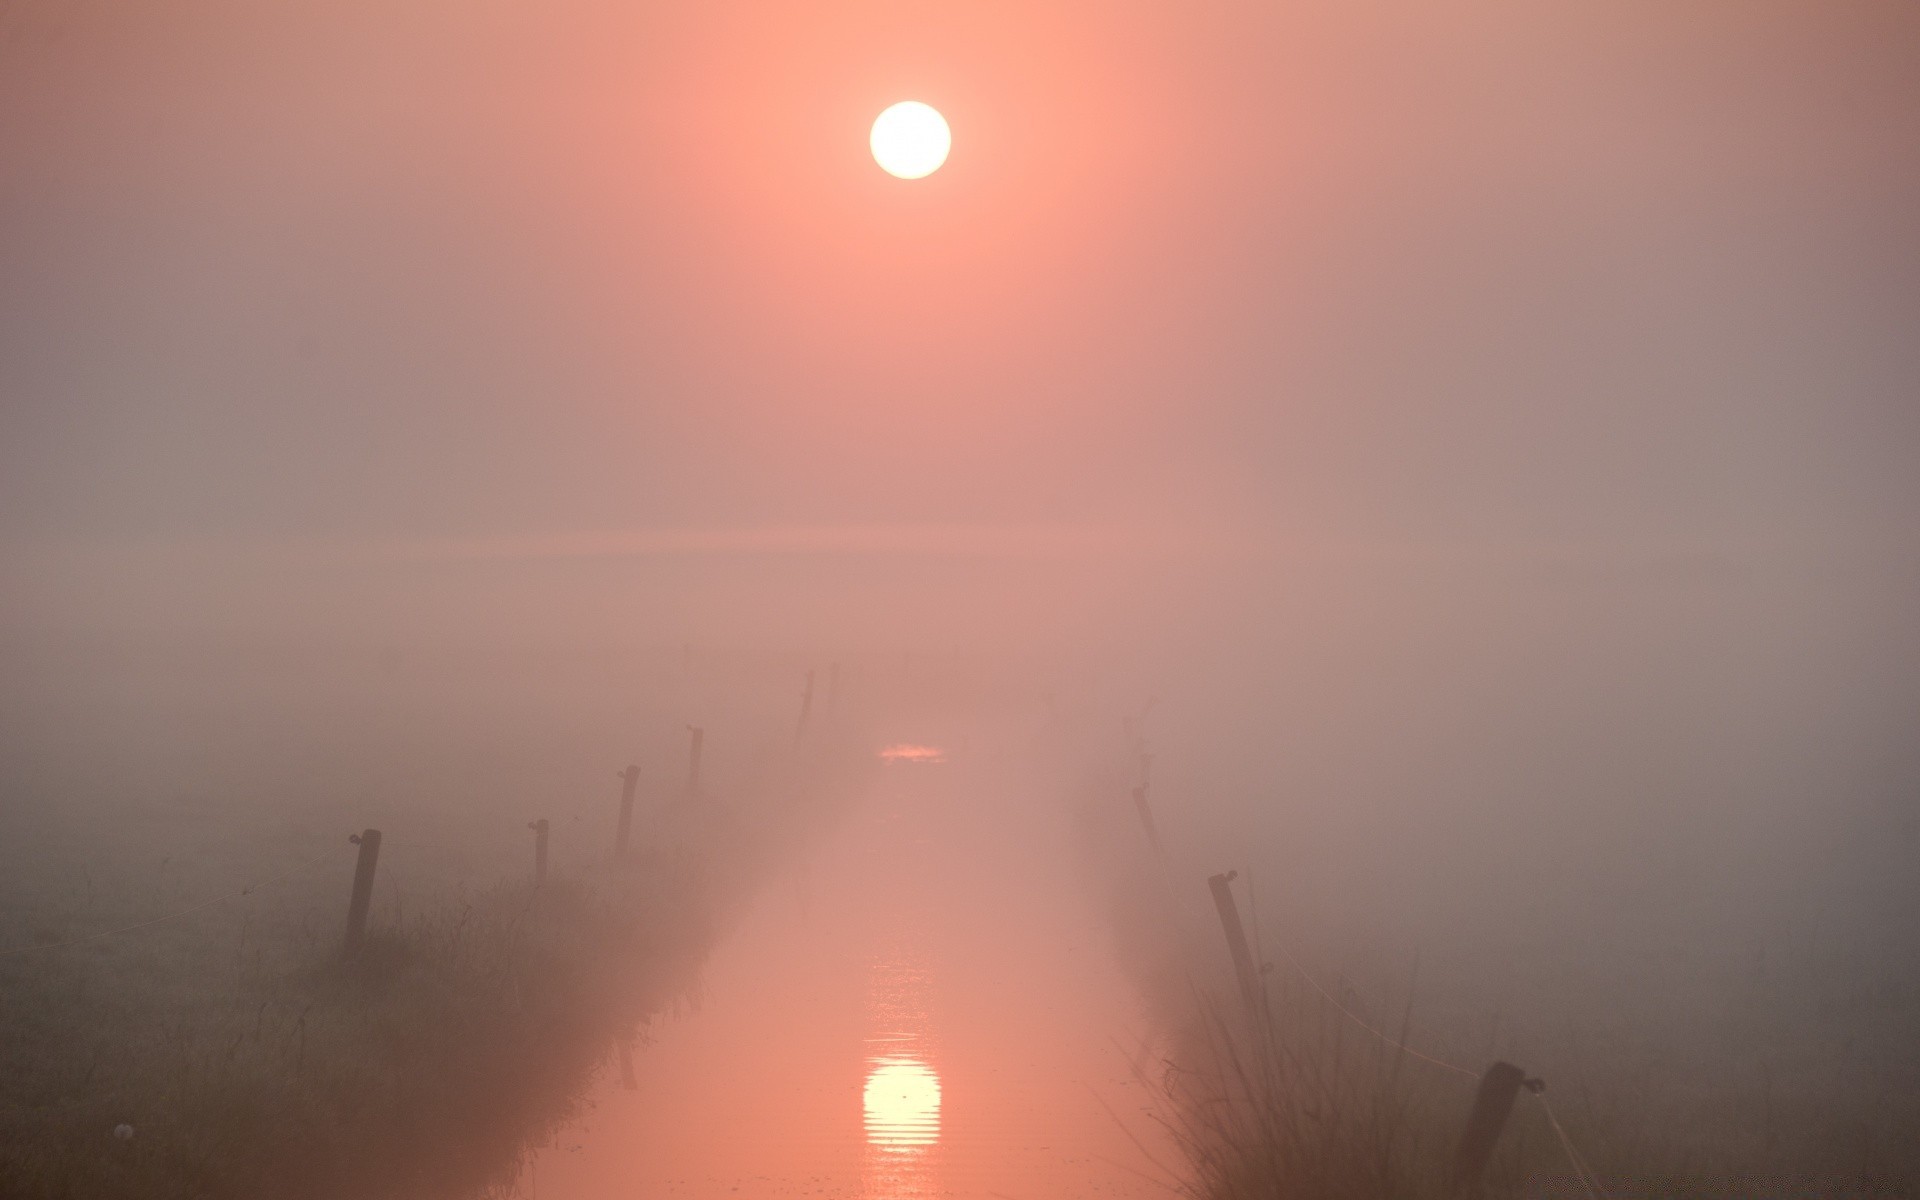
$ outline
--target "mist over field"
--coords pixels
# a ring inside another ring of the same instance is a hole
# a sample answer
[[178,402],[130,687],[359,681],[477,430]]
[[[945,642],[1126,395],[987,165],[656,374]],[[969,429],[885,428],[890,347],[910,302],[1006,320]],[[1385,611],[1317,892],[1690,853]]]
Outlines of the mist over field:
[[[30,2],[0,10],[0,1192],[9,1195],[524,1195],[861,1196],[1892,1195],[1920,1187],[1920,341],[1920,15],[1874,4],[1591,4],[1416,10],[1377,4],[178,4]],[[1545,1082],[1556,1126],[1524,1096],[1483,1175],[1453,1182],[1477,1073],[1502,1060]],[[946,115],[952,157],[922,180],[881,173],[867,149],[874,115],[911,97]],[[342,943],[359,831],[384,833],[366,950]],[[1206,882],[1228,871],[1258,961],[1237,981]],[[633,849],[614,849],[621,768],[632,763]],[[552,874],[535,878],[529,822],[547,820]]]

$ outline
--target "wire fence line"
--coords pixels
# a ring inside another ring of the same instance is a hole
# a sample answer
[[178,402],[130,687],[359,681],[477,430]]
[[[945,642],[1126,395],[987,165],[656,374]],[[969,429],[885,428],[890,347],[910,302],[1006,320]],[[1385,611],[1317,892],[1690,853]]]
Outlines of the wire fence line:
[[[1303,966],[1288,946],[1281,942],[1280,949],[1296,972],[1332,1006],[1359,1027],[1384,1043],[1415,1058],[1477,1082],[1482,1073],[1455,1063],[1421,1052],[1390,1036],[1356,1014],[1324,988]],[[1530,1079],[1526,1088],[1539,1103],[1583,1190],[1590,1200],[1608,1200],[1595,1174],[1555,1115],[1546,1097],[1544,1082]]]
[[1438,1057],[1424,1053],[1387,1034],[1355,1013],[1327,990],[1303,966],[1288,946],[1282,943],[1280,949],[1296,972],[1333,1007],[1362,1029],[1386,1044],[1412,1057],[1473,1080],[1478,1080],[1481,1073]]
[[[1303,965],[1286,942],[1277,941],[1278,948],[1293,970],[1334,1009],[1380,1042],[1407,1055],[1477,1084],[1481,1080],[1483,1072],[1421,1051],[1388,1034],[1355,1012],[1325,987]],[[1523,1088],[1535,1097],[1574,1173],[1574,1177],[1589,1200],[1609,1200],[1598,1177],[1557,1118],[1546,1098],[1544,1082],[1537,1078],[1524,1081]],[[1164,879],[1169,863],[1157,836],[1149,829],[1148,835],[1161,865]],[[1256,942],[1260,941],[1257,905],[1253,901],[1251,877],[1247,881]]]
[[1580,1183],[1590,1200],[1605,1200],[1606,1194],[1600,1186],[1597,1177],[1555,1115],[1542,1087],[1533,1093],[1575,1171],[1576,1178]]
[[[219,895],[167,914],[64,941],[26,944],[0,949],[0,959],[37,952],[62,950],[168,924],[207,909],[239,899],[301,874],[337,854],[337,850],[329,848],[272,875],[254,881],[236,890]],[[390,855],[383,861],[384,877],[397,905],[404,903],[402,885],[398,878],[399,873]],[[577,823],[586,812],[585,800],[575,804],[572,819]]]
[[[1288,945],[1283,942],[1278,946],[1295,972],[1333,1008],[1379,1041],[1414,1058],[1475,1082],[1481,1078],[1482,1073],[1456,1063],[1425,1053],[1386,1033],[1354,1012],[1331,993],[1301,964]],[[1590,1200],[1607,1200],[1607,1195],[1594,1172],[1555,1115],[1546,1097],[1544,1083],[1538,1079],[1527,1081],[1526,1088],[1537,1100],[1572,1168],[1576,1180]]]
[[0,950],[0,959],[40,951],[54,951],[73,947],[163,925],[215,906],[241,898],[302,873],[338,852],[330,849],[319,853],[276,874],[249,884],[235,891],[229,892],[162,916],[60,942],[28,944]]

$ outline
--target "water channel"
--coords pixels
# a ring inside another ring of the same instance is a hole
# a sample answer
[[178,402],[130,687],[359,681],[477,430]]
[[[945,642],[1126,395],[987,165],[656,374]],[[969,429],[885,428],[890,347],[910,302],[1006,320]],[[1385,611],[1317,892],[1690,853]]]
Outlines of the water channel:
[[635,1087],[629,1091],[612,1069],[597,1083],[592,1112],[527,1163],[520,1191],[543,1200],[715,1200],[796,1196],[907,1200],[923,1197],[1123,1198],[1171,1195],[1167,1153],[1130,1062],[1147,1042],[1143,1020],[1113,960],[1102,920],[1077,883],[1067,815],[1057,804],[980,788],[952,764],[904,761],[889,765],[839,830],[806,854],[791,875],[768,887],[707,965],[698,1006],[656,1023],[634,1059]]

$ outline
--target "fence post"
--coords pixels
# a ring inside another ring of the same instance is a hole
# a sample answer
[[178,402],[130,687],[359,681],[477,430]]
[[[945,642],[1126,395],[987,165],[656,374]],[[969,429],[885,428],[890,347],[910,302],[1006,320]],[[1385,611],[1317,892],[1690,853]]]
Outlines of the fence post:
[[529,823],[528,828],[534,831],[535,877],[535,887],[544,885],[547,873],[549,823],[547,819],[540,819]]
[[628,851],[633,807],[639,770],[637,765],[630,764],[620,773],[623,783],[618,819],[614,855],[616,861],[624,861]]
[[806,671],[802,702],[796,730],[796,738],[804,737],[808,725],[813,698],[816,672],[811,668]]
[[1155,825],[1147,799],[1147,788],[1143,785],[1132,789],[1132,797],[1139,817],[1150,845],[1157,854],[1163,853],[1158,839]]
[[703,727],[688,726],[691,735],[690,742],[689,774],[688,789],[690,795],[698,796],[700,789],[700,780],[704,733]]
[[1231,954],[1249,1018],[1257,1030],[1264,1036],[1266,1027],[1262,985],[1229,884],[1237,875],[1237,870],[1215,875],[1209,877],[1209,885]]
[[370,906],[376,867],[382,835],[380,830],[369,828],[359,834],[350,836],[349,841],[360,846],[352,888],[344,948],[345,957],[351,958],[357,955],[362,945]]
[[1473,1106],[1456,1152],[1450,1186],[1452,1194],[1459,1195],[1477,1188],[1492,1151],[1509,1116],[1520,1088],[1526,1081],[1525,1073],[1518,1067],[1498,1060],[1488,1068],[1481,1079]]

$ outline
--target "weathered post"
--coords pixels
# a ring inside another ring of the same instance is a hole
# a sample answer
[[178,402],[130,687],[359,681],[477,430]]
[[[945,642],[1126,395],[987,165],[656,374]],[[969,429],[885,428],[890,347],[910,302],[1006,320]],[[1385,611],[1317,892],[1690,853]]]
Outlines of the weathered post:
[[1250,1021],[1264,1034],[1266,1024],[1264,1017],[1263,988],[1229,884],[1237,875],[1237,870],[1215,875],[1209,877],[1209,884],[1232,958]]
[[379,830],[370,828],[357,835],[350,835],[349,841],[360,846],[352,888],[344,949],[345,956],[351,958],[357,955],[363,943],[366,924],[370,908],[375,873],[382,835]]
[[623,781],[623,785],[618,818],[614,856],[616,861],[624,861],[628,852],[633,807],[639,771],[638,765],[629,764],[619,776]]
[[801,708],[796,731],[796,738],[804,737],[808,725],[813,698],[815,681],[815,670],[810,669],[806,671]]
[[1132,789],[1132,796],[1137,813],[1149,842],[1156,853],[1162,853],[1154,822],[1147,798],[1147,788],[1143,785]]
[[1456,1153],[1450,1185],[1453,1195],[1464,1195],[1477,1189],[1490,1156],[1514,1105],[1519,1090],[1526,1081],[1525,1073],[1516,1066],[1500,1060],[1491,1065],[1482,1076],[1470,1114]]
[[689,726],[690,734],[690,749],[688,791],[690,795],[698,795],[700,791],[700,780],[704,735],[703,727]]
[[534,831],[535,881],[536,888],[545,884],[547,871],[549,827],[548,819],[540,819],[529,823],[528,828]]

